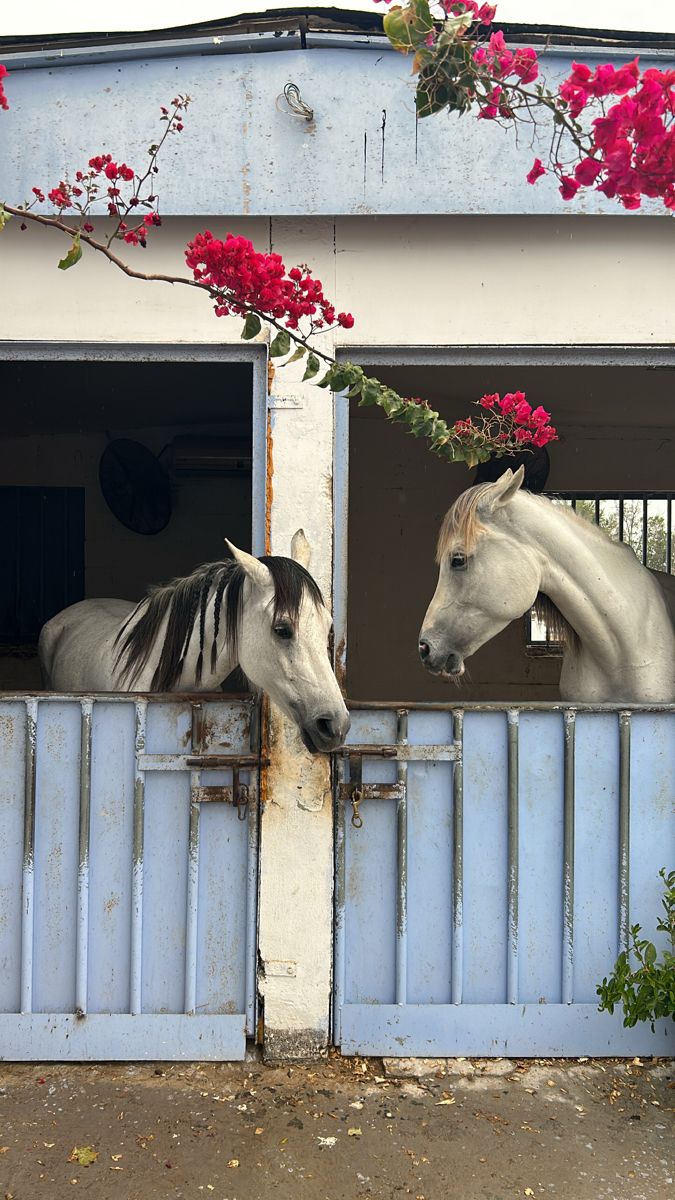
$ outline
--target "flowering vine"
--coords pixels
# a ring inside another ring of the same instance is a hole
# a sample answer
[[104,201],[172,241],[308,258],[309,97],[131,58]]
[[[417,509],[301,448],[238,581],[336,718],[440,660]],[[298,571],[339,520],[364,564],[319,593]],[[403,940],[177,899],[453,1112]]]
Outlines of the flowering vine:
[[641,73],[638,58],[617,68],[607,63],[594,69],[575,62],[570,76],[553,92],[539,78],[537,51],[529,47],[507,48],[502,31],[491,31],[497,5],[468,0],[409,0],[405,5],[392,7],[382,21],[392,47],[413,57],[418,117],[425,117],[444,110],[460,114],[474,110],[480,119],[495,121],[505,126],[535,125],[542,109],[551,120],[552,130],[547,164],[537,157],[526,178],[531,185],[548,172],[556,178],[563,199],[570,202],[582,188],[593,188],[630,209],[640,208],[643,197],[659,199],[668,210],[675,211],[675,71],[650,68]]
[[[161,224],[156,183],[159,154],[167,138],[182,131],[190,97],[180,95],[159,112],[166,127],[160,140],[149,147],[147,168],[140,172],[107,152],[91,156],[86,167],[52,186],[32,187],[32,198],[21,205],[0,204],[0,231],[11,217],[20,217],[22,230],[31,221],[57,230],[71,239],[70,249],[58,265],[67,270],[81,260],[83,244],[102,255],[131,278],[191,286],[208,294],[217,317],[236,315],[245,318],[241,336],[247,340],[259,335],[264,323],[275,332],[268,351],[272,358],[283,358],[288,363],[306,358],[303,380],[312,380],[324,369],[317,386],[346,392],[362,406],[378,405],[389,419],[402,424],[411,435],[427,439],[430,451],[448,462],[465,461],[469,466],[531,446],[541,446],[558,437],[544,408],[531,409],[522,392],[485,396],[475,403],[480,412],[449,425],[425,400],[402,396],[352,363],[336,361],[312,340],[319,334],[355,325],[351,313],[339,312],[324,294],[323,286],[305,263],[287,268],[279,254],[258,251],[248,239],[228,233],[223,241],[207,230],[196,234],[186,247],[185,259],[192,276],[140,272],[112,250],[113,243],[145,248],[150,231]],[[103,202],[114,227],[97,236],[94,210]],[[56,215],[44,215],[35,208],[49,200]],[[9,107],[0,85],[0,106]],[[0,66],[0,83],[8,72]]]

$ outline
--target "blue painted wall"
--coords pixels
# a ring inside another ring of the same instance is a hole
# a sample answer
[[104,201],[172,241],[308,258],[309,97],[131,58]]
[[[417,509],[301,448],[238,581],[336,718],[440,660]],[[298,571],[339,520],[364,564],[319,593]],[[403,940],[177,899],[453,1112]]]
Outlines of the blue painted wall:
[[[6,85],[12,109],[0,121],[0,197],[12,202],[23,200],[34,184],[53,186],[67,167],[78,168],[94,153],[108,151],[136,166],[144,161],[148,144],[157,137],[159,110],[178,90],[194,96],[184,134],[168,146],[160,179],[161,209],[165,215],[210,214],[216,215],[475,214],[623,213],[619,206],[593,193],[565,206],[553,181],[543,180],[533,188],[524,179],[535,154],[526,133],[517,147],[513,135],[487,122],[444,115],[417,123],[414,111],[414,86],[407,60],[380,44],[346,42],[341,47],[317,45],[305,50],[279,48],[268,53],[192,53],[163,57],[113,57],[108,50],[92,63],[46,65],[15,71]],[[288,81],[295,82],[316,116],[311,124],[280,109],[276,101]],[[574,54],[555,51],[541,56],[545,74],[550,83],[569,71]],[[642,65],[673,66],[667,59],[642,55]],[[535,149],[544,157],[548,140],[543,138]],[[590,62],[590,52],[584,48],[577,56]]]

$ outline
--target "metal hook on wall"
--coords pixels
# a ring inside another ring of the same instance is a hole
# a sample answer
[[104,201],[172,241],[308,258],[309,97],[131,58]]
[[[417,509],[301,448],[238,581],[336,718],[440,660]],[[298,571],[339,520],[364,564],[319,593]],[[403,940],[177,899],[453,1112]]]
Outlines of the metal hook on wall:
[[283,93],[278,95],[276,99],[276,106],[278,111],[283,112],[289,112],[293,115],[300,117],[308,122],[314,120],[314,111],[302,98],[298,86],[292,82],[288,82],[283,89]]

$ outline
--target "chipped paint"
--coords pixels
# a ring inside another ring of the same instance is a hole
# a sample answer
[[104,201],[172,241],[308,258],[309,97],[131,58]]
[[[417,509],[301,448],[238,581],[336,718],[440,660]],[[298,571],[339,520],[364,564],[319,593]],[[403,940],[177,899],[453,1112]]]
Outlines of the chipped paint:
[[272,538],[271,529],[273,500],[274,500],[273,482],[274,468],[273,447],[272,414],[268,410],[266,432],[266,476],[265,485],[266,493],[265,516],[265,554],[271,554]]

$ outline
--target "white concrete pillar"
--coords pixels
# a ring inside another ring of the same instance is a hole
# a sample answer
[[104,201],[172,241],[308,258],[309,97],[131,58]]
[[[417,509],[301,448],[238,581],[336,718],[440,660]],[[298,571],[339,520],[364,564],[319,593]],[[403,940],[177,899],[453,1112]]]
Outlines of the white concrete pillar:
[[[264,1003],[264,1050],[267,1058],[309,1057],[325,1049],[329,1041],[332,969],[333,837],[330,762],[327,756],[310,756],[292,726],[272,707],[268,750],[270,765],[264,776],[260,852],[259,944],[259,987]],[[299,527],[305,530],[312,552],[310,569],[330,604],[332,567],[332,534],[333,412],[331,392],[301,381],[305,361],[275,372],[270,390],[268,436],[268,533],[270,553],[289,554],[292,535]],[[287,266],[306,262],[323,282],[327,296],[334,296],[335,259],[332,221],[275,220],[272,225],[272,248],[282,254]],[[328,337],[320,348],[333,351]]]

